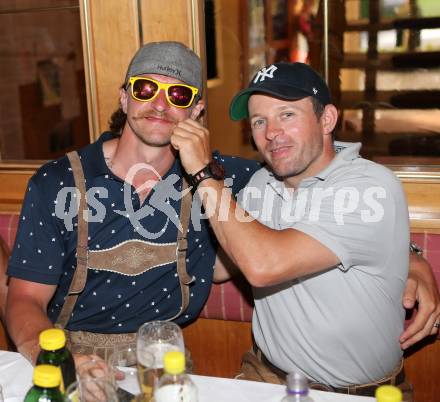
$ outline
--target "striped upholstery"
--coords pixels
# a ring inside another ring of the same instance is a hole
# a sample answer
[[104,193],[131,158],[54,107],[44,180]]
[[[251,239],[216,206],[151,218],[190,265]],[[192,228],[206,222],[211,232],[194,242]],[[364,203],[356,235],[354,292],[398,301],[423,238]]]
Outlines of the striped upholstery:
[[[252,313],[252,298],[249,286],[243,278],[236,281],[213,285],[207,302],[202,311],[200,316],[204,318],[237,321],[251,321]],[[423,248],[425,253],[425,257],[430,261],[438,284],[440,284],[440,234],[435,234],[425,233],[423,234],[412,234],[411,238]],[[9,214],[0,214],[0,235],[6,242],[9,247],[12,248],[16,233],[18,220],[18,216]]]
[[249,284],[241,277],[238,281],[230,281],[220,284],[213,284],[208,300],[203,309],[200,316],[204,318],[238,321],[251,321],[252,315],[252,296]]
[[19,219],[18,215],[6,214],[0,214],[0,235],[6,243],[11,250],[15,239],[17,229],[18,219]]

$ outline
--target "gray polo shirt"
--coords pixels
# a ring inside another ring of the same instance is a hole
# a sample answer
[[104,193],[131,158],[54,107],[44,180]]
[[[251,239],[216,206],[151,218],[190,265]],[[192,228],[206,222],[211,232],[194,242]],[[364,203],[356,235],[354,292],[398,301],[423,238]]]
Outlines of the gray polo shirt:
[[335,142],[337,154],[329,166],[316,176],[303,180],[296,190],[288,189],[266,167],[256,172],[240,196],[240,202],[251,215],[269,227],[279,230],[291,228],[304,232],[330,249],[340,259],[340,264],[325,271],[274,286],[254,289],[255,306],[252,325],[255,341],[265,355],[273,364],[287,372],[300,371],[313,380],[336,386],[371,382],[388,374],[398,365],[402,355],[399,343],[399,336],[403,329],[404,314],[402,295],[408,272],[409,219],[405,196],[400,182],[389,169],[359,157],[360,144]]

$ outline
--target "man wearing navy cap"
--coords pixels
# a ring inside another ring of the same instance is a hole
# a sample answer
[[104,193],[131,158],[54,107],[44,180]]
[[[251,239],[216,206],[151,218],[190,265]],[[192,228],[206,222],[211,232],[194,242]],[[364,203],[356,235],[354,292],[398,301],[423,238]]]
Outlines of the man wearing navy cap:
[[[373,395],[377,384],[404,382],[400,338],[405,314],[401,298],[408,272],[408,256],[409,234],[408,210],[401,184],[391,171],[359,156],[360,144],[333,142],[333,133],[338,116],[325,81],[308,65],[300,63],[276,63],[259,70],[247,88],[239,92],[231,102],[230,113],[232,120],[249,118],[253,139],[267,165],[254,174],[236,204],[221,182],[204,167],[209,159],[208,131],[188,120],[178,124],[171,139],[173,146],[179,150],[183,165],[204,201],[205,208],[211,212],[210,222],[222,247],[253,286],[255,306],[252,324],[256,356],[281,379],[285,373],[299,371],[322,387],[340,392]],[[440,310],[428,313],[429,332],[436,333]],[[226,278],[229,272],[217,270],[217,278]]]

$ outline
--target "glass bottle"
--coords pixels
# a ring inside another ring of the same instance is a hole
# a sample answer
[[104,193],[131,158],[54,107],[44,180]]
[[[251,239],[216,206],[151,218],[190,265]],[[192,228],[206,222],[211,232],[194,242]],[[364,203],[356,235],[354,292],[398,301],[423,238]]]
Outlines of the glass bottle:
[[313,402],[313,399],[308,395],[309,393],[308,379],[301,373],[294,372],[287,375],[286,382],[286,391],[287,395],[280,402]]
[[56,328],[51,328],[41,332],[39,338],[39,342],[41,350],[37,358],[36,364],[48,364],[60,367],[62,374],[62,378],[60,388],[62,392],[72,383],[76,381],[75,364],[72,355],[66,346],[66,337],[63,330]]
[[400,389],[392,385],[382,385],[377,388],[375,392],[376,401],[379,402],[401,402],[402,400],[402,393]]
[[154,393],[154,402],[197,402],[198,398],[196,386],[190,378],[185,372],[185,356],[183,352],[179,351],[170,351],[165,353],[163,361],[164,367],[164,373],[160,379],[157,388]]
[[33,385],[27,393],[23,402],[63,402],[64,400],[63,396],[60,390],[61,376],[61,372],[60,368],[52,365],[46,365],[39,365],[34,368],[33,377]]

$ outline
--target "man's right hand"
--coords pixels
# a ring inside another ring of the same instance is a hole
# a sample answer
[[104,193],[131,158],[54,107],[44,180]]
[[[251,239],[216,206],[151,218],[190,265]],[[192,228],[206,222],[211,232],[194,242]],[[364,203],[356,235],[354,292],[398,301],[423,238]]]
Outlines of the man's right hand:
[[108,378],[114,376],[114,379],[118,381],[125,379],[125,374],[121,371],[107,363],[103,359],[98,356],[93,354],[89,355],[90,354],[73,353],[73,357],[75,362],[76,369],[78,378]]

